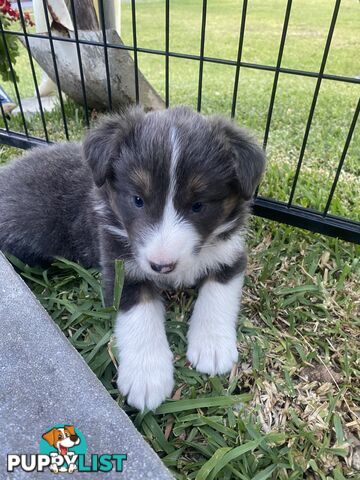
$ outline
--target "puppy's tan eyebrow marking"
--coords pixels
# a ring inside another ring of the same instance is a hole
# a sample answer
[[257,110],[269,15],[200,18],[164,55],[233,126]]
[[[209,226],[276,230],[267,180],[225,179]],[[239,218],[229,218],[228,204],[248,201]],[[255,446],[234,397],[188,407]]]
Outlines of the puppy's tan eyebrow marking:
[[189,181],[189,188],[191,192],[194,192],[206,190],[207,184],[207,183],[204,177],[198,174],[192,175]]
[[151,177],[149,172],[144,169],[138,168],[136,168],[130,172],[130,177],[133,182],[146,194],[149,194],[151,190]]
[[228,197],[224,200],[223,205],[224,214],[225,218],[228,216],[235,207],[238,201],[237,197],[235,195],[231,195],[233,196]]

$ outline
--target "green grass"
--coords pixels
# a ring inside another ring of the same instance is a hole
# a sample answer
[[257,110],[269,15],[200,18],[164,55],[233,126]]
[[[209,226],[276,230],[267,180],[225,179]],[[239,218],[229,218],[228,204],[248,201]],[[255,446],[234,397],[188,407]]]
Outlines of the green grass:
[[[166,402],[153,413],[140,414],[126,405],[115,385],[116,357],[112,335],[113,311],[102,308],[99,272],[84,270],[67,262],[57,261],[47,271],[27,267],[12,259],[39,299],[119,404],[124,407],[138,429],[179,479],[327,479],[360,478],[351,463],[351,436],[360,437],[359,336],[360,275],[359,261],[360,247],[258,218],[252,218],[249,239],[249,264],[238,331],[239,363],[228,376],[208,377],[191,369],[185,359],[187,322],[197,293],[191,290],[167,294],[167,333],[175,358],[176,386],[173,400]],[[315,208],[324,206],[357,101],[359,86],[323,80],[296,195],[296,203]],[[316,81],[296,76],[280,75],[268,147],[268,168],[259,193],[285,201],[289,193]],[[294,0],[282,66],[318,71],[333,7],[333,1]],[[275,65],[286,1],[250,0],[248,10],[243,57],[244,61]],[[241,68],[236,119],[238,123],[250,127],[262,141],[274,74]],[[242,2],[209,0],[205,55],[236,60]],[[356,0],[343,0],[325,73],[352,76],[360,75],[356,21],[360,6]],[[194,54],[200,51],[201,1],[175,0],[171,2],[170,50]],[[360,193],[359,130],[357,126],[331,207],[330,212],[360,220]],[[234,67],[205,64],[204,70],[203,109],[205,113],[231,113]],[[164,1],[137,1],[138,46],[164,49]],[[198,62],[171,58],[170,63],[171,104],[197,105]],[[151,55],[139,54],[140,67],[157,89],[164,94],[164,58]],[[80,138],[83,131],[82,109],[69,100],[66,104],[71,138]],[[34,90],[25,50],[17,65],[22,95],[31,95]],[[51,140],[63,139],[60,109],[46,115]],[[132,42],[130,4],[123,2],[122,36],[127,44]],[[0,145],[0,162],[7,161],[17,151]],[[41,132],[41,120],[35,115],[28,124],[33,134]],[[10,124],[21,131],[20,118],[13,117]]]
[[[296,204],[322,210],[325,206],[359,95],[359,85],[323,80],[294,199]],[[286,201],[289,195],[313,95],[316,79],[282,74],[279,80],[268,145],[268,162],[267,173],[260,189],[260,194]],[[333,10],[334,1],[294,0],[282,65],[289,68],[318,71]],[[250,0],[248,8],[243,55],[243,61],[275,66],[285,11],[285,0]],[[356,19],[360,12],[360,4],[355,0],[342,1],[325,73],[354,77],[360,75],[360,58],[358,54],[358,33]],[[270,72],[241,68],[236,122],[252,129],[261,142],[263,138],[274,74]],[[236,60],[242,2],[225,0],[217,2],[209,0],[208,7],[205,55]],[[329,213],[360,219],[360,133],[356,127]],[[171,2],[170,23],[170,49],[177,52],[199,54],[201,19],[201,1],[178,0]],[[234,67],[205,63],[202,107],[204,112],[230,115],[235,71]],[[137,1],[138,46],[163,50],[165,44],[164,1]],[[170,99],[172,105],[181,104],[196,106],[198,86],[198,61],[170,58]],[[140,68],[160,93],[164,95],[164,57],[139,53]],[[19,87],[24,96],[33,94],[34,88],[25,50],[17,65],[21,80]],[[79,138],[82,133],[82,110],[69,102],[70,117],[69,126],[71,138]],[[125,1],[122,12],[122,35],[125,43],[132,45],[131,4]],[[48,117],[50,136],[54,140],[63,139],[60,111]],[[34,134],[42,131],[40,118],[33,118],[29,130]],[[11,123],[21,131],[21,119],[14,119]]]
[[[294,203],[318,209],[324,208],[359,95],[359,86],[325,80],[322,84]],[[299,155],[316,79],[285,75],[280,75],[268,147],[269,162],[265,179],[260,189],[260,194],[286,201],[290,192],[294,171]],[[321,1],[301,0],[293,3],[282,66],[318,72],[332,13],[333,1]],[[253,0],[249,3],[244,44],[243,61],[268,65],[276,64],[286,2],[277,0]],[[274,73],[241,68],[238,95],[237,122],[252,129],[262,141],[264,133]],[[236,60],[242,2],[225,0],[221,2],[209,1],[205,50],[206,56]],[[360,75],[360,68],[357,40],[358,34],[354,20],[360,9],[358,2],[349,0],[342,3],[330,54],[325,72],[350,76]],[[201,2],[184,1],[172,3],[170,29],[170,50],[199,55],[201,19]],[[354,219],[360,220],[360,211],[356,205],[360,203],[360,164],[359,159],[360,137],[358,127],[346,160],[337,192],[330,211],[344,216],[351,210]],[[233,94],[234,68],[206,63],[204,67],[204,78],[202,107],[204,112],[230,114]],[[164,1],[153,2],[140,2],[137,11],[139,47],[164,49]],[[172,104],[184,103],[196,107],[198,78],[198,62],[170,59],[170,87]],[[160,92],[164,94],[164,58],[142,54],[139,61],[140,67]],[[123,13],[124,22],[123,33],[124,41],[131,44],[131,8],[125,3]]]

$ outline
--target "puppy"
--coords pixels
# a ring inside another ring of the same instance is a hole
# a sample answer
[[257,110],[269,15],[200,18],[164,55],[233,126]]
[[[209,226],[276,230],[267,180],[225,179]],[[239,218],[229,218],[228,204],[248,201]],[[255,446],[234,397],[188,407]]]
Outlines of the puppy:
[[245,225],[252,196],[264,171],[265,160],[263,151],[249,135],[230,121],[218,116],[205,117],[185,107],[145,114],[140,108],[133,108],[123,114],[110,116],[88,134],[83,144],[67,143],[34,150],[0,169],[0,248],[31,264],[48,263],[56,254],[89,266],[101,266],[106,303],[112,305],[114,282],[114,259],[124,259],[126,279],[115,329],[119,354],[118,387],[127,398],[128,403],[140,409],[154,409],[170,395],[173,387],[173,362],[164,327],[164,308],[160,294],[161,289],[200,286],[199,293],[189,325],[187,358],[198,371],[212,375],[228,372],[237,360],[236,324],[246,263]]
[[[65,456],[66,455],[71,456],[75,454],[69,451],[69,449],[79,444],[80,443],[80,439],[76,433],[73,425],[67,425],[62,428],[54,428],[42,435],[42,438],[47,441],[49,445],[54,446],[57,450],[59,455]],[[57,465],[54,463],[50,466],[50,470],[54,473],[64,472],[73,473],[77,468],[76,464],[72,463],[69,467],[62,467],[59,469]],[[55,454],[49,454],[53,456],[57,454]]]

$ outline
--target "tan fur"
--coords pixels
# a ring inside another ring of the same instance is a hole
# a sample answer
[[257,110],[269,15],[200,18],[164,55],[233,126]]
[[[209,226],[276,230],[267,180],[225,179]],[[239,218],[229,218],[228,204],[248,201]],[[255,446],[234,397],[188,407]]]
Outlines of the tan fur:
[[49,431],[42,435],[42,438],[48,442],[51,446],[54,446],[57,440],[59,430],[55,428],[53,428],[53,429]]
[[68,432],[71,436],[76,435],[75,428],[74,426],[70,425],[66,425],[65,427],[64,425],[64,430]]
[[151,188],[151,177],[149,173],[149,172],[144,169],[141,169],[137,168],[133,170],[132,170],[130,174],[130,177],[139,188],[139,193],[146,195],[150,194]]
[[224,219],[230,214],[237,204],[239,200],[237,196],[233,195],[225,199],[223,203],[224,217]]
[[[55,446],[56,443],[59,439],[59,434],[63,435],[62,434],[62,433],[59,429],[55,428],[54,428],[42,435],[42,438],[48,442],[51,446]],[[76,435],[75,428],[75,427],[71,425],[63,426],[64,430],[64,431],[68,432],[70,436],[75,435]]]
[[203,176],[199,175],[195,175],[191,177],[189,184],[189,188],[192,193],[205,190],[207,186],[207,184]]

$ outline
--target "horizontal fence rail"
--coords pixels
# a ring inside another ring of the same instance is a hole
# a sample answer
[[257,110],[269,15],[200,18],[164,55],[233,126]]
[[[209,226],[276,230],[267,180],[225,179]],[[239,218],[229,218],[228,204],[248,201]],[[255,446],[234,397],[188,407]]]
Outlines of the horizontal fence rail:
[[[242,69],[255,70],[274,73],[263,139],[264,150],[268,144],[280,75],[296,76],[315,79],[316,81],[299,155],[292,179],[289,197],[287,201],[255,195],[253,211],[256,215],[328,235],[334,236],[353,242],[360,243],[360,223],[352,220],[350,212],[349,218],[342,218],[329,214],[329,210],[358,120],[360,105],[359,99],[350,125],[347,136],[323,211],[317,211],[294,204],[294,198],[301,171],[321,87],[323,80],[359,85],[360,78],[325,73],[326,66],[341,3],[341,0],[335,0],[319,71],[312,71],[283,67],[282,62],[292,8],[292,0],[286,2],[276,65],[268,65],[243,61],[243,50],[248,10],[248,0],[242,2],[237,58],[233,60],[206,56],[205,52],[208,8],[207,0],[202,0],[199,55],[170,51],[170,0],[164,0],[164,25],[165,39],[164,50],[138,47],[136,0],[130,0],[132,32],[132,45],[118,44],[108,40],[103,0],[99,0],[99,29],[102,39],[98,41],[87,40],[79,37],[74,0],[70,0],[69,7],[74,27],[74,38],[56,36],[52,31],[46,0],[42,0],[44,9],[47,30],[47,34],[30,33],[27,28],[21,1],[17,0],[22,31],[15,31],[4,28],[0,18],[0,38],[3,42],[17,103],[19,107],[22,127],[21,133],[13,130],[2,106],[0,103],[0,118],[3,122],[0,132],[0,143],[23,149],[50,144],[49,132],[35,71],[34,61],[31,52],[31,39],[40,39],[48,43],[51,52],[62,121],[62,126],[65,138],[69,140],[69,130],[55,48],[58,43],[75,45],[80,78],[79,89],[82,93],[85,126],[89,126],[90,118],[81,46],[95,46],[103,49],[107,94],[107,107],[109,111],[113,110],[113,95],[111,83],[111,67],[108,54],[113,50],[123,50],[132,54],[134,65],[134,87],[136,104],[140,102],[139,53],[164,57],[164,103],[167,108],[170,104],[170,58],[174,58],[198,62],[197,110],[201,111],[202,107],[204,64],[214,64],[234,67],[234,77],[232,89],[231,118],[236,117],[238,90]],[[11,35],[23,38],[26,48],[40,114],[43,135],[38,137],[30,135],[15,72],[12,63],[7,40]]]

